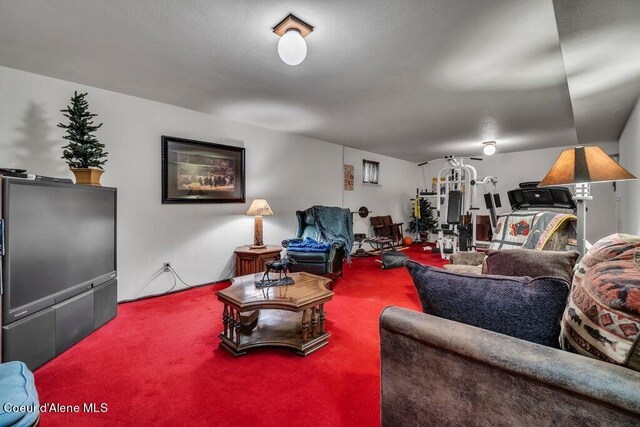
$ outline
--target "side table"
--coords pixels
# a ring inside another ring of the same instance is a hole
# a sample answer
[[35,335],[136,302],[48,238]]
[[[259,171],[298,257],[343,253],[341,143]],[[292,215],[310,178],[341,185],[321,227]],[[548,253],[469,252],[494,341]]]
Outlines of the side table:
[[248,246],[241,246],[236,248],[234,252],[236,256],[235,273],[236,276],[241,276],[258,273],[264,271],[266,262],[280,259],[280,254],[283,248],[279,245],[270,245],[261,249],[252,249]]

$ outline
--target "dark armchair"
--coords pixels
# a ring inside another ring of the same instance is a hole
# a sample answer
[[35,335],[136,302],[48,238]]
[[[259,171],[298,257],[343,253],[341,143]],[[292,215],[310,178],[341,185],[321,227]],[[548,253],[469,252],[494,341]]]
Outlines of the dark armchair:
[[[353,243],[352,218],[350,210],[336,207],[315,206],[304,211],[296,211],[298,224],[295,238],[284,240],[281,245],[287,249],[287,256],[297,262],[290,267],[291,272],[302,271],[330,277],[334,280],[342,275],[344,257],[349,258]],[[330,248],[324,252],[311,252],[297,251],[290,245],[294,242],[301,242],[307,237],[319,242],[330,243]]]
[[371,217],[371,223],[376,237],[381,238],[387,238],[392,240],[396,245],[402,245],[403,237],[403,223],[394,223],[390,214],[385,216],[375,216]]

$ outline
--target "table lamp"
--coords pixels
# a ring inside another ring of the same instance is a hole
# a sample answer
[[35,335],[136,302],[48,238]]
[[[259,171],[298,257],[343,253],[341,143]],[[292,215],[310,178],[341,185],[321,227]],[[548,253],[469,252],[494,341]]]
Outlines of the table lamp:
[[590,183],[630,180],[637,178],[623,168],[598,146],[578,147],[562,151],[552,168],[538,185],[540,187],[558,185],[575,185],[574,199],[578,207],[577,214],[578,219],[577,240],[577,247],[580,257],[584,256],[586,247],[586,201],[594,199],[590,194]]
[[263,216],[267,216],[274,215],[269,205],[265,199],[255,199],[250,206],[245,215],[253,216],[255,217],[254,230],[254,244],[249,247],[252,249],[259,249],[267,247],[263,242]]

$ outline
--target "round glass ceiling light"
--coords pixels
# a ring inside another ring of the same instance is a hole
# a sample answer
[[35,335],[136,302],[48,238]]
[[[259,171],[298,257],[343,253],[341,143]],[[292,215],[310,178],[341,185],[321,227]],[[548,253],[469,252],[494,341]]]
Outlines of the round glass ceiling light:
[[294,66],[298,65],[304,61],[307,53],[307,46],[305,40],[297,29],[289,29],[280,39],[278,43],[278,53],[283,62],[289,65]]
[[483,148],[483,152],[484,154],[489,156],[495,154],[496,150],[496,142],[494,141],[483,142],[484,147]]

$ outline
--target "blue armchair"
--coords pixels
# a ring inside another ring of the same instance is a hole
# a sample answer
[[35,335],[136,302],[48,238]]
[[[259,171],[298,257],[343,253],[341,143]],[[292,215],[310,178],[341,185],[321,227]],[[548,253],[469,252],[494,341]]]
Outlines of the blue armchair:
[[[283,247],[287,248],[287,256],[297,262],[291,266],[291,271],[303,271],[336,279],[342,275],[343,269],[343,262],[345,258],[350,259],[350,255],[353,244],[353,224],[350,210],[337,207],[314,206],[306,210],[296,212],[298,223],[296,237],[282,241]],[[318,242],[330,243],[324,252],[310,252],[298,250],[290,245],[301,242],[306,238],[310,238]]]

